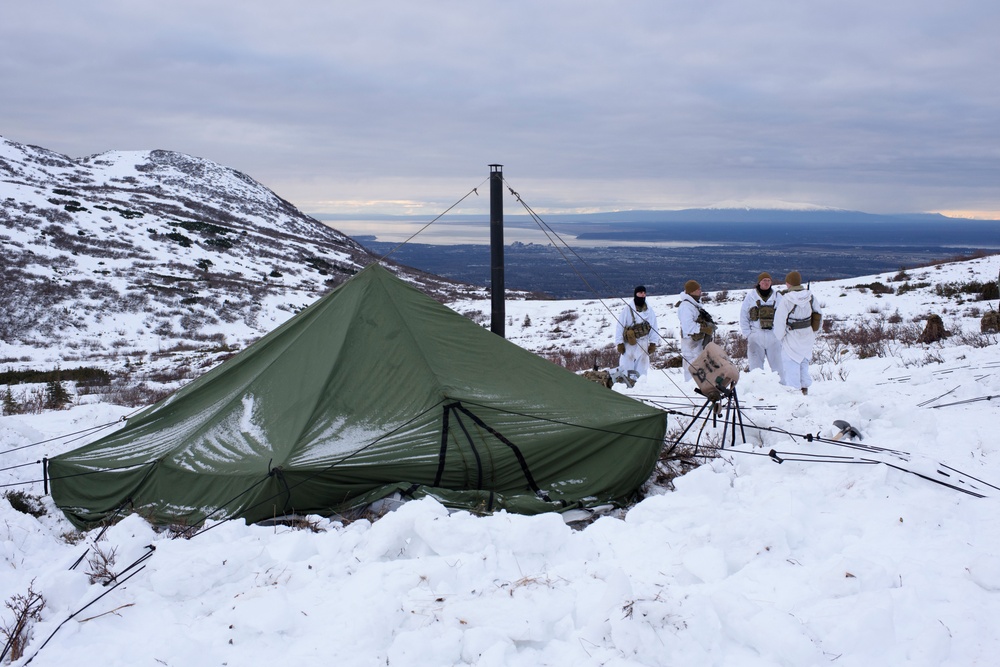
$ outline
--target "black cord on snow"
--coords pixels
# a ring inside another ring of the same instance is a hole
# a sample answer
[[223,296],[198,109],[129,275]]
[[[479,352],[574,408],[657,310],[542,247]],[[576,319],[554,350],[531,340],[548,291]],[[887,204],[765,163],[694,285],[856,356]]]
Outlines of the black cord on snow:
[[100,430],[119,423],[122,420],[117,420],[114,422],[110,422],[78,431],[64,434],[36,442],[9,449],[4,451],[0,451],[0,455],[2,455],[45,444],[74,436],[83,436],[80,434],[87,434],[94,431]]
[[[883,464],[894,469],[909,473],[938,484],[978,498],[987,497],[984,494],[923,473],[883,459],[875,459],[860,457],[839,457],[821,454],[812,454],[800,452],[790,453],[778,452],[772,449],[767,455],[778,463],[786,461],[797,461],[819,463],[840,463]],[[785,433],[793,437],[803,438],[810,442],[818,442],[857,450],[874,454],[887,454],[908,462],[912,455],[905,451],[852,442],[823,438],[819,436],[795,434],[778,429],[755,427],[761,430]],[[938,464],[957,474],[1000,491],[997,486],[943,463]],[[762,453],[737,449],[731,451],[743,454],[762,455]],[[785,454],[784,458],[779,454]],[[948,475],[942,471],[942,475]]]
[[869,465],[877,464],[879,461],[846,456],[829,455],[800,452],[785,452],[772,449],[767,452],[737,449],[726,450],[750,456],[757,456],[769,458],[777,463],[782,463],[789,461],[820,463],[835,463]]
[[[127,498],[116,507],[112,515],[104,519],[102,528],[93,539],[94,544],[100,541],[108,530],[118,521],[119,517],[123,515],[123,510],[132,504],[132,498]],[[70,566],[69,570],[75,570],[80,564],[89,552],[92,547],[88,546],[77,560]]]
[[[99,470],[93,470],[52,477],[48,477],[49,481],[67,479],[77,477],[101,474],[111,471],[139,467],[139,466],[130,465],[114,468],[107,468]],[[39,479],[1,485],[0,488],[19,486],[26,486],[34,484],[45,484],[45,479]],[[41,460],[22,465],[31,465],[42,464]],[[150,462],[142,465],[155,465],[155,462]]]
[[[813,454],[801,452],[791,453],[778,452],[772,449],[767,455],[778,463],[786,461],[797,461],[819,463],[841,463],[884,464],[892,468],[909,473],[941,485],[973,496],[983,498],[985,494],[922,473],[885,460],[860,457],[838,457],[833,455]],[[885,454],[908,462],[912,457],[911,453],[901,450],[842,440],[834,440],[811,434],[796,434],[783,429],[751,425],[757,430],[782,434],[812,442],[817,442],[874,454]],[[938,465],[969,479],[1000,491],[1000,487],[940,462]],[[729,451],[752,455],[765,455],[761,453],[733,448]],[[707,421],[712,415],[701,416],[694,416]],[[941,475],[948,475],[942,470]]]
[[949,395],[958,389],[962,385],[958,385],[950,390],[934,398],[929,399],[917,404],[917,407],[924,407],[944,397]]
[[35,461],[29,462],[4,468],[0,468],[0,472],[12,470],[33,465],[41,464],[42,462],[40,459]]
[[987,395],[989,396],[984,396],[965,400],[942,404],[930,406],[933,409],[952,406],[984,401],[990,401],[996,398],[1000,398],[998,395]]
[[[58,625],[50,634],[46,639],[34,652],[29,659],[25,661],[25,665],[29,664],[48,643],[63,626],[82,612],[125,583],[139,572],[146,568],[144,566],[137,569],[128,576],[122,579],[118,579],[115,583],[104,592],[93,600],[71,614]],[[150,545],[146,547],[150,550],[130,565],[126,570],[134,567],[151,557],[155,550],[154,546]]]
[[1000,491],[1000,487],[985,481],[981,479],[964,472],[958,470],[948,465],[943,463],[939,463],[940,466],[952,471],[958,474],[969,478],[999,491]]
[[[952,373],[957,370],[967,369],[973,367],[969,364],[960,366],[938,369],[931,371],[931,375],[947,375]],[[887,378],[884,382],[876,383],[882,385],[894,382],[908,382],[912,379],[912,375],[900,376]],[[996,368],[1000,367],[1000,362],[989,362],[977,365],[976,368],[981,369],[992,368]],[[991,374],[988,373],[976,378],[981,379]]]

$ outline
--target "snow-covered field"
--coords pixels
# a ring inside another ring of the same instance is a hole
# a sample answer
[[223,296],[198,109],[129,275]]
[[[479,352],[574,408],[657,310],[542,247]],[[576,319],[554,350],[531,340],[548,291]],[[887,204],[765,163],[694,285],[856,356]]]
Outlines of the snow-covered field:
[[[922,327],[925,315],[939,313],[953,337],[934,344],[885,343],[878,356],[861,359],[854,349],[821,342],[809,396],[786,389],[767,370],[744,373],[738,385],[746,440],[675,481],[675,491],[657,488],[626,513],[602,517],[580,530],[554,516],[452,514],[432,500],[409,503],[373,523],[358,521],[345,525],[317,518],[313,530],[220,523],[186,540],[155,532],[136,516],[81,539],[45,496],[41,518],[16,511],[0,499],[0,595],[9,603],[33,590],[45,600],[20,664],[63,666],[214,665],[502,666],[813,665],[994,665],[1000,652],[1000,521],[1000,441],[997,431],[1000,373],[999,337],[979,335],[979,316],[998,303],[938,296],[934,285],[997,280],[1000,256],[911,270],[910,281],[930,286],[881,298],[852,286],[879,281],[898,288],[891,274],[811,285],[836,327],[881,320]],[[102,435],[87,429],[117,421],[128,409],[83,402],[67,410],[0,418],[0,485],[41,496],[40,460]],[[616,302],[509,302],[507,338],[529,349],[597,349],[610,344]],[[672,410],[669,429],[676,435],[703,402],[677,369],[655,371],[625,392]],[[676,336],[676,296],[650,293],[664,338]],[[727,301],[706,304],[726,333],[735,329],[741,294],[731,292]],[[89,582],[94,561],[112,556],[122,585],[112,588]],[[719,443],[721,420],[684,436],[687,443]],[[862,432],[864,440],[837,440],[834,420],[845,420]],[[489,312],[489,302],[466,303],[455,310]],[[0,608],[0,620],[9,629],[15,614]]]

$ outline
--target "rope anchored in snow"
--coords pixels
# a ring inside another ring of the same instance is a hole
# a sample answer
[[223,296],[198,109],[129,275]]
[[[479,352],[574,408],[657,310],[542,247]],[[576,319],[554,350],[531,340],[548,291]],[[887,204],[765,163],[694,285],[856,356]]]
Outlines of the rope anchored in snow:
[[[855,450],[861,453],[853,456],[842,456],[820,453],[780,451],[774,448],[766,453],[733,448],[728,451],[747,455],[766,456],[776,463],[781,464],[787,462],[832,463],[871,465],[882,464],[894,469],[905,472],[954,490],[979,498],[995,495],[993,491],[1000,491],[1000,487],[941,462],[924,460],[920,466],[911,453],[902,450],[877,446],[845,438],[854,437],[860,439],[861,434],[848,423],[838,420],[834,423],[840,432],[832,438],[825,438],[817,434],[808,433],[804,434],[791,432],[780,428],[759,426],[751,423],[747,428],[787,435],[791,438]],[[696,420],[702,419],[706,422],[715,415],[702,415],[700,411],[691,417],[692,421],[682,435],[686,434]],[[667,453],[679,444],[679,437]]]

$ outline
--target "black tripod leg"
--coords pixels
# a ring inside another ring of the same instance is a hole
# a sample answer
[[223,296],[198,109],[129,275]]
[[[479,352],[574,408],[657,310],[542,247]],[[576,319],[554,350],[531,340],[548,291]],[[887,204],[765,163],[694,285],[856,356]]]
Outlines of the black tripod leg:
[[712,401],[708,398],[689,423],[671,446],[666,455],[669,455],[675,449],[677,445],[684,437],[703,412]]
[[735,431],[736,419],[738,418],[743,445],[746,444],[746,440],[744,426],[736,388],[734,386],[733,389],[732,394],[736,409],[734,419],[734,431],[733,436],[734,444],[735,446]]
[[721,449],[724,449],[725,445],[726,437],[729,426],[730,420],[731,400],[731,396],[727,396],[725,417],[724,420],[723,430],[720,443],[721,443]]

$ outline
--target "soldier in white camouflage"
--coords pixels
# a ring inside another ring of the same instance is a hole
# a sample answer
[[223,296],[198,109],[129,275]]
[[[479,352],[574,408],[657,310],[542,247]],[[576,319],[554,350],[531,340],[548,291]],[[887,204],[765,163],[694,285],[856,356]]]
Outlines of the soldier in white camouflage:
[[770,273],[764,272],[758,275],[756,286],[747,293],[742,304],[739,321],[742,334],[747,340],[747,351],[750,370],[763,369],[765,358],[772,372],[781,373],[781,345],[774,332],[774,317],[777,306],[781,299],[781,294],[773,288]]
[[702,290],[700,284],[693,279],[686,282],[678,307],[678,317],[680,328],[681,350],[685,380],[691,380],[692,376],[690,371],[691,365],[709,343],[713,341],[717,326],[711,316],[701,305]]
[[809,367],[816,335],[821,326],[822,312],[820,305],[811,292],[802,285],[801,274],[797,271],[788,272],[785,280],[787,289],[775,312],[774,331],[782,346],[782,359],[781,384],[800,390],[803,395],[808,394],[808,388],[812,383]]
[[616,322],[615,341],[618,353],[621,355],[619,369],[620,373],[627,375],[640,376],[647,374],[650,364],[650,357],[656,348],[657,324],[657,316],[646,300],[646,288],[642,284],[634,288],[633,302],[624,306]]

